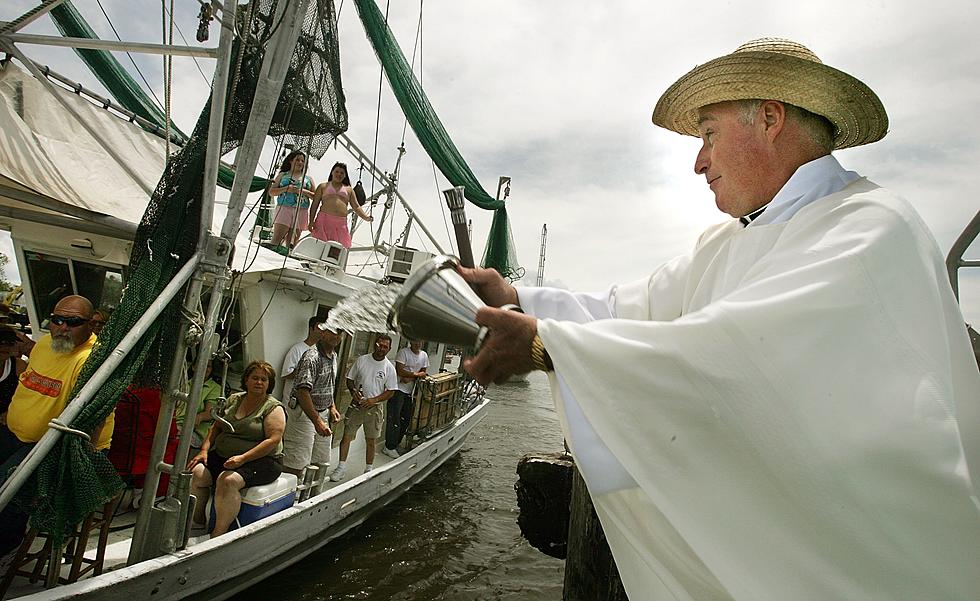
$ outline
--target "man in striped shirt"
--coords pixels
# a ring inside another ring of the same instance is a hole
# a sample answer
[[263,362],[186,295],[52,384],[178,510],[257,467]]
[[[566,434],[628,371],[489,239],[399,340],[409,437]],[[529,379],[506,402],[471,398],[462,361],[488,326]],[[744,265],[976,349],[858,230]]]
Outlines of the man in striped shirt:
[[305,352],[297,364],[291,397],[286,401],[287,423],[283,438],[284,450],[283,465],[285,471],[299,475],[308,464],[329,464],[332,431],[330,424],[340,421],[340,415],[334,404],[334,396],[338,359],[335,351],[342,339],[342,333],[324,330],[315,347]]

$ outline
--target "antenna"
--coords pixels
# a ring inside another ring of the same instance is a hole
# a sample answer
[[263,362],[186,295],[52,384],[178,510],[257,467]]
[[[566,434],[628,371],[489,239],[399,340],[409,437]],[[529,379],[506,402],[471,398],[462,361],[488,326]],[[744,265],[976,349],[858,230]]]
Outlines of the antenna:
[[541,235],[539,261],[536,282],[536,286],[540,287],[543,285],[544,277],[546,253],[547,229],[547,224],[543,224]]

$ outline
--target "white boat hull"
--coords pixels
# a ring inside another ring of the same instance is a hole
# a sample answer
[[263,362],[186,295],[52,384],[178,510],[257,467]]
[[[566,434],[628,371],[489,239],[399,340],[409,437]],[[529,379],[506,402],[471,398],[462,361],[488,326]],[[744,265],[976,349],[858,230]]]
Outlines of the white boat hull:
[[485,417],[489,402],[485,399],[450,427],[396,460],[265,519],[182,551],[109,572],[97,577],[39,592],[19,599],[35,601],[67,600],[130,601],[138,599],[171,600],[201,599],[216,600],[224,599],[290,566],[365,521],[371,514],[393,501],[412,486],[421,481],[459,451],[468,434]]

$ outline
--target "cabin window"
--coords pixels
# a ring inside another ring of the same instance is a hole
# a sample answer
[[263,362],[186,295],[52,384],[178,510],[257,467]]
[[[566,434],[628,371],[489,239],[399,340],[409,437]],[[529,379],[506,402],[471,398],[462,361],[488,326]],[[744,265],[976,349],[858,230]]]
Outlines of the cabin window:
[[102,265],[71,258],[56,256],[34,251],[25,251],[27,270],[36,312],[41,321],[50,315],[58,301],[65,296],[76,294],[88,298],[96,308],[115,309],[119,304],[122,294],[124,280],[122,271],[119,267]]

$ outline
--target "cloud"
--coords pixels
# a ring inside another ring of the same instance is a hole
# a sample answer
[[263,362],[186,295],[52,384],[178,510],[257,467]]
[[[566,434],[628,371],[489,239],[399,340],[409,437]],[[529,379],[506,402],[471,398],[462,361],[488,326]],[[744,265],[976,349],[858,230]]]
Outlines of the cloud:
[[[546,274],[573,289],[590,290],[645,276],[659,264],[690,249],[703,227],[723,219],[702,179],[691,170],[698,142],[654,127],[649,121],[653,106],[664,89],[684,72],[753,38],[782,35],[809,45],[825,62],[859,77],[879,93],[890,115],[890,133],[881,143],[836,153],[843,164],[908,198],[923,216],[944,253],[977,208],[972,175],[980,161],[980,128],[970,119],[980,98],[975,32],[980,7],[965,0],[935,3],[834,0],[818,3],[750,3],[744,0],[707,2],[682,17],[646,0],[623,0],[610,4],[550,0],[480,3],[433,0],[423,3],[422,34],[415,58],[425,90],[464,157],[492,195],[499,174],[514,178],[508,211],[520,259],[529,271],[536,268],[541,224],[550,226]],[[350,115],[350,137],[387,172],[395,169],[405,121],[384,82],[378,111],[380,68],[351,2],[344,2],[339,21],[343,83]],[[409,129],[399,169],[401,190],[446,249],[450,249],[440,190],[449,186],[441,175],[433,176],[432,166]],[[188,58],[175,60],[175,119],[189,131],[207,94],[207,85]],[[133,2],[102,1],[111,17],[143,41],[160,41],[159,3],[139,2],[148,19],[130,19]],[[389,22],[407,56],[412,57],[419,21],[419,3],[391,3]],[[479,256],[492,215],[468,206]],[[163,92],[159,57],[140,59],[141,68],[159,95]],[[189,37],[196,27],[196,3],[178,7],[178,24]],[[352,160],[338,148],[311,166],[314,179],[322,180],[333,160]],[[84,2],[77,6],[100,33],[111,36],[101,12]],[[34,6],[33,0],[7,0],[0,18],[9,18]],[[268,147],[260,164],[265,169],[274,160]],[[30,31],[53,30],[42,18]],[[70,50],[48,49],[44,56],[60,53],[72,59]],[[980,305],[971,288],[963,298]],[[70,73],[85,75],[75,59]],[[208,74],[214,61],[200,61]],[[421,244],[416,227],[412,244]]]

